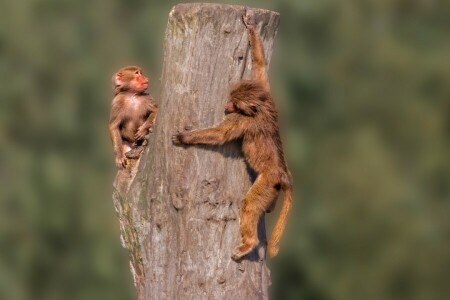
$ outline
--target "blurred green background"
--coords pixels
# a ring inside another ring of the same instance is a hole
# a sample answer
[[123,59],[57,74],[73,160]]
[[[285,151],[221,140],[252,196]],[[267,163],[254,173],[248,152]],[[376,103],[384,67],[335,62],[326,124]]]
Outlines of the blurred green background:
[[[296,188],[294,212],[291,216],[280,255],[269,262],[273,274],[272,299],[338,300],[357,299],[450,299],[450,2],[446,0],[378,0],[356,1],[316,0],[244,1],[224,1],[280,11],[281,19],[271,70],[272,81],[281,115],[286,152]],[[111,199],[112,183],[115,172],[106,124],[112,94],[109,76],[122,65],[139,64],[152,77],[151,92],[158,98],[164,33],[169,11],[176,1],[114,0],[5,0],[0,2],[0,299],[135,299],[126,252],[120,247],[118,224]]]

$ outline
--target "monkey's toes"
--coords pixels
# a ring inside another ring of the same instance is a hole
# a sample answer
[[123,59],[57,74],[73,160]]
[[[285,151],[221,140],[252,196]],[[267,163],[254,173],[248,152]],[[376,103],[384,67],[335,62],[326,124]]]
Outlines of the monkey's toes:
[[241,245],[235,248],[231,257],[232,259],[236,261],[241,259],[243,257],[248,254],[252,251],[254,247],[250,245],[242,244]]
[[244,255],[240,252],[236,250],[235,250],[232,255],[231,258],[235,261],[237,261],[241,259]]

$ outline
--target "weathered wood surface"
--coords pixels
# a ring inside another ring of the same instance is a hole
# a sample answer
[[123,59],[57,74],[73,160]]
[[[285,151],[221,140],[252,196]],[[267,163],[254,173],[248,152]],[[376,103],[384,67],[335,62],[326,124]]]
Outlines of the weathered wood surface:
[[[247,168],[240,151],[239,142],[220,147],[174,147],[171,142],[171,136],[179,130],[209,127],[220,122],[224,114],[224,106],[231,86],[243,78],[248,78],[250,69],[250,54],[246,29],[242,21],[245,7],[215,4],[197,4],[177,4],[170,13],[165,38],[163,76],[158,119],[149,140],[149,145],[131,170],[118,171],[113,198],[119,218],[123,245],[129,250],[131,257],[130,263],[139,299],[267,299],[270,276],[265,263],[265,235],[264,220],[260,222],[259,235],[262,242],[259,248],[238,264],[231,259],[231,253],[239,240],[239,210],[241,202],[251,183],[252,172]],[[267,59],[271,56],[272,46],[279,22],[279,15],[271,11],[254,9],[261,32]]]

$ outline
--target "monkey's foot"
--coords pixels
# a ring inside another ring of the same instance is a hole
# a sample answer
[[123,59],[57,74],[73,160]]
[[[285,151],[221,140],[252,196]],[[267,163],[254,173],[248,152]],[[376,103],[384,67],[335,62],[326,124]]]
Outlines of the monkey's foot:
[[257,244],[242,244],[237,247],[234,250],[231,258],[236,261],[240,259],[251,252],[253,250],[256,245]]
[[126,152],[125,156],[129,159],[138,159],[143,151],[144,150],[144,146],[139,146],[135,148],[134,148],[127,152]]
[[245,12],[243,16],[243,21],[244,23],[247,28],[254,28],[256,27],[256,23],[254,11],[249,8],[250,7],[245,7]]

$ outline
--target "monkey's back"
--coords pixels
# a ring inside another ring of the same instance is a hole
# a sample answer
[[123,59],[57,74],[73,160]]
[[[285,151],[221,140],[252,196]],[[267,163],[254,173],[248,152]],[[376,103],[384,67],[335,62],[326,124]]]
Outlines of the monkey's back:
[[266,173],[281,178],[286,178],[288,174],[287,166],[285,161],[281,138],[279,132],[277,116],[276,112],[273,108],[263,112],[262,116],[255,117],[253,126],[246,132],[243,139],[242,148],[246,160],[251,167],[253,169],[259,174]]

